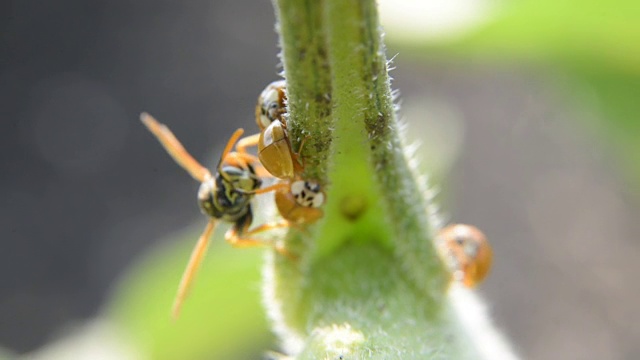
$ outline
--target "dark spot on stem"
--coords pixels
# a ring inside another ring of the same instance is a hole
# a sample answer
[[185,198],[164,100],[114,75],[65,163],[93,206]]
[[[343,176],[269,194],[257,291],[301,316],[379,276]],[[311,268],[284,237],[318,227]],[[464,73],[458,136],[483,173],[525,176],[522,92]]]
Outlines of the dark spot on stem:
[[340,203],[340,211],[342,215],[350,221],[354,222],[360,218],[364,214],[368,207],[368,202],[365,196],[359,195],[349,195],[344,197],[343,197]]

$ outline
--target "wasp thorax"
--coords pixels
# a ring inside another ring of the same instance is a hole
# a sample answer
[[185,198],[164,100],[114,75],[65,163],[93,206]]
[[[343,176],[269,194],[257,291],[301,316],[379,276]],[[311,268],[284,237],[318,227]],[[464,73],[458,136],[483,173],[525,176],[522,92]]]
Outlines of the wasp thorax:
[[300,181],[294,181],[291,185],[291,193],[295,198],[297,204],[304,207],[308,207],[319,208],[324,202],[324,193],[322,193],[320,185],[316,182],[306,181],[298,180]]
[[228,165],[222,166],[214,178],[208,178],[202,182],[198,191],[198,201],[202,212],[212,217],[229,221],[235,221],[243,216],[249,210],[248,206],[253,196],[252,192],[260,187],[262,182],[257,176],[252,166],[248,165],[241,167]]
[[255,170],[251,165],[247,164],[246,168],[241,168],[234,166],[223,166],[220,172],[222,173],[220,176],[221,180],[225,183],[225,186],[233,190],[240,190],[240,192],[250,192],[260,187],[262,183],[261,179],[255,174]]

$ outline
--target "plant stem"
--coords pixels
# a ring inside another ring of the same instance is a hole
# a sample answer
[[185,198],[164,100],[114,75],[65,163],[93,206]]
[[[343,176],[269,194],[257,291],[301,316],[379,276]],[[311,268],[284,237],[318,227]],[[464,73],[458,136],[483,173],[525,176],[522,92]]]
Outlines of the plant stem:
[[284,44],[284,38],[280,39],[283,50],[281,55],[287,81],[289,135],[295,149],[299,147],[301,141],[306,137],[303,153],[305,161],[305,178],[317,180],[326,185],[326,171],[331,140],[331,82],[323,32],[317,32],[321,27],[321,1],[280,0],[278,8],[282,10],[278,14],[278,26],[280,34],[291,34]]
[[437,225],[428,214],[429,201],[407,161],[399,137],[376,9],[374,0],[274,0],[278,20],[283,63],[288,90],[288,128],[295,146],[305,136],[309,136],[303,152],[305,177],[319,180],[326,190],[328,199],[322,221],[308,228],[308,233],[290,230],[285,245],[300,256],[299,262],[272,256],[265,266],[264,298],[276,332],[280,337],[286,353],[301,358],[324,358],[328,357],[404,359],[457,358],[468,356],[463,336],[459,336],[444,300],[449,277],[435,251],[432,240]]

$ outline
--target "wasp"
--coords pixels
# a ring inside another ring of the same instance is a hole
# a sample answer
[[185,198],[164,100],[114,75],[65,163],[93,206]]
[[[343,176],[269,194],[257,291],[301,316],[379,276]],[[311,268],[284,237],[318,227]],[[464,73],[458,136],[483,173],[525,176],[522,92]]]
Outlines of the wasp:
[[[243,133],[243,129],[236,130],[227,143],[217,165],[215,174],[213,174],[190,155],[170,130],[147,113],[141,113],[141,120],[151,133],[156,137],[173,159],[195,179],[201,183],[197,196],[198,203],[202,212],[209,216],[209,221],[199,239],[192,253],[179,285],[172,311],[173,319],[178,317],[183,303],[205,254],[212,234],[219,221],[224,221],[232,224],[231,228],[225,233],[225,240],[235,247],[250,247],[266,245],[264,241],[251,238],[255,234],[273,229],[287,226],[287,223],[269,223],[250,229],[253,218],[251,202],[254,195],[277,190],[287,186],[283,184],[277,184],[267,187],[261,188],[262,182],[253,165],[259,161],[253,155],[240,151],[232,152],[231,150]],[[284,250],[275,248],[282,253],[288,255]]]
[[275,190],[275,201],[279,212],[284,219],[297,224],[305,224],[315,222],[323,216],[323,212],[320,208],[326,199],[318,182],[300,179],[305,166],[301,164],[301,152],[304,145],[304,138],[297,153],[292,150],[291,143],[287,131],[285,116],[286,112],[286,83],[283,79],[271,83],[262,91],[258,98],[255,112],[256,122],[260,129],[260,133],[240,139],[237,147],[239,151],[246,152],[246,147],[257,146],[259,160],[267,171],[274,177],[285,180],[287,187]]
[[453,279],[460,282],[467,287],[473,287],[483,281],[490,269],[492,261],[492,249],[484,234],[477,228],[471,225],[459,224],[453,224],[442,229],[436,236],[436,246],[439,253],[448,269],[452,274]]

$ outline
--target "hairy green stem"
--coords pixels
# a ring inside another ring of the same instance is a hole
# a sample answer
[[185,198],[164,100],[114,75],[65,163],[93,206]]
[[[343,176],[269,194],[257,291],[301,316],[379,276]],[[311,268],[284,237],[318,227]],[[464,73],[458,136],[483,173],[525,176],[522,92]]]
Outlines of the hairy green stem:
[[[324,32],[317,32],[321,27],[321,1],[310,1],[282,0],[279,7],[278,20],[278,26],[280,34],[296,34],[287,38],[287,44],[281,37],[281,47],[288,49],[281,54],[287,80],[289,136],[296,150],[304,138],[305,142],[303,152],[305,163],[304,178],[317,180],[325,185],[327,181],[326,174],[331,138],[331,82],[325,44]],[[286,64],[297,64],[290,67]]]
[[459,336],[444,300],[449,277],[437,255],[432,242],[435,226],[427,211],[429,201],[405,157],[399,136],[375,4],[374,0],[274,0],[278,21],[285,77],[288,85],[288,125],[294,146],[308,136],[302,155],[305,166],[304,177],[319,180],[328,194],[324,218],[305,232],[292,229],[287,236],[286,247],[301,258],[296,262],[275,255],[265,266],[264,298],[276,332],[280,336],[285,353],[300,358],[349,358],[420,359],[459,358],[467,355],[465,341]]

